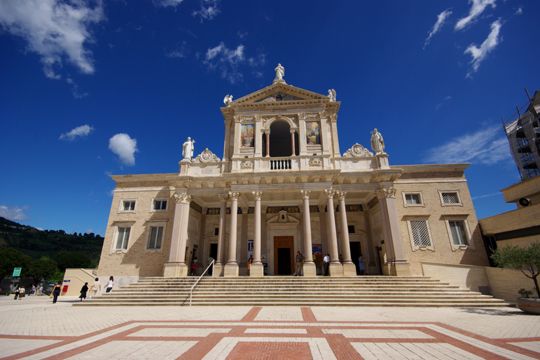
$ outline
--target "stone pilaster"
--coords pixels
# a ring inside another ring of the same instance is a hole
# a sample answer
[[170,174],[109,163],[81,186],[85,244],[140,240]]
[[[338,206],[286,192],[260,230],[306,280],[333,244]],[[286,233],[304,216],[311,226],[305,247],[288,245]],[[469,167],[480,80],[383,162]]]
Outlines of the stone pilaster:
[[229,236],[229,242],[228,261],[224,269],[224,277],[237,277],[239,274],[239,268],[237,260],[237,224],[238,202],[239,192],[230,192],[229,195],[231,199],[231,214]]
[[304,253],[305,259],[303,268],[304,276],[307,277],[311,277],[316,276],[316,267],[314,261],[313,263],[311,224],[310,203],[309,201],[310,191],[306,190],[302,190],[301,192],[303,200],[303,225],[304,231],[303,235],[304,245]]
[[385,244],[387,255],[388,266],[390,266],[389,270],[390,275],[410,275],[410,265],[404,250],[404,245],[400,235],[399,222],[396,209],[396,189],[390,186],[381,188],[377,192],[377,196],[381,206],[381,213],[383,221],[383,228]]
[[346,209],[345,198],[346,192],[337,192],[339,204],[341,235],[341,247],[343,272],[344,276],[356,276],[356,267],[351,258],[350,245],[350,241],[349,237],[347,216]]
[[186,277],[188,273],[188,268],[185,262],[186,246],[188,235],[189,216],[191,197],[187,192],[174,193],[174,198],[176,202],[175,207],[175,213],[173,223],[173,227],[169,260],[164,266],[163,276],[168,278],[175,277]]
[[332,189],[326,189],[325,192],[327,196],[327,225],[329,229],[330,236],[329,243],[329,247],[331,260],[330,265],[330,276],[336,277],[343,276],[343,268],[339,258],[337,238],[337,234],[335,220],[335,215],[333,198],[334,198],[336,192]]
[[250,272],[250,276],[256,277],[260,277],[264,275],[264,267],[261,260],[261,202],[262,192],[256,191],[253,194],[255,198],[254,218],[254,242],[253,261]]

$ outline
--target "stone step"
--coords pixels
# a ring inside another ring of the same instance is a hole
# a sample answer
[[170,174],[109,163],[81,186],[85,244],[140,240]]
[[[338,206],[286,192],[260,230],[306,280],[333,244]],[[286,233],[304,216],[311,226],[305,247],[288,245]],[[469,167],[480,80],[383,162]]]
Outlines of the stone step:
[[[335,301],[330,302],[312,301],[284,301],[278,302],[273,300],[271,301],[258,301],[236,302],[232,303],[228,302],[209,301],[205,302],[199,301],[193,303],[194,306],[351,306],[374,307],[457,307],[465,308],[472,307],[505,307],[510,305],[503,302],[464,302],[460,303],[450,302],[387,302],[363,302],[355,301],[351,302]],[[76,303],[72,305],[77,306],[167,306],[186,306],[188,302],[115,302],[115,303],[101,302],[103,303],[87,301],[89,302]]]

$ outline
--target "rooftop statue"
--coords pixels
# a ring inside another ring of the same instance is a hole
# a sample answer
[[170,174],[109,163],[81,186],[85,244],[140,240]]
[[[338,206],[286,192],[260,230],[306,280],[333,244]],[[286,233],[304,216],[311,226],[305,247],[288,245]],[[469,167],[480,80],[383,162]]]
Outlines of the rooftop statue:
[[275,78],[273,82],[280,82],[285,83],[285,80],[283,79],[285,75],[285,69],[279,62],[277,66],[275,69]]
[[334,89],[329,89],[328,92],[328,97],[330,100],[330,102],[335,102],[336,100],[336,90]]
[[232,102],[233,100],[233,96],[229,94],[224,97],[223,102],[226,106],[229,106]]
[[372,133],[371,138],[371,146],[376,155],[383,154],[385,154],[384,148],[385,148],[384,140],[382,134],[375,128]]
[[182,154],[183,160],[186,160],[190,161],[193,157],[194,149],[194,145],[195,141],[189,137],[188,137],[186,141],[183,143],[182,150]]

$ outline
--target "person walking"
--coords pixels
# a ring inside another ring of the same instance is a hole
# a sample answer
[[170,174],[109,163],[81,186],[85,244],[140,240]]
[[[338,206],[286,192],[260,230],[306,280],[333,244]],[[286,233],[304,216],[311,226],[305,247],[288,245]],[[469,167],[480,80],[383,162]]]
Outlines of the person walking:
[[101,294],[101,285],[97,276],[94,280],[94,285],[93,283],[91,290],[92,288],[92,293],[93,293],[92,297],[96,297],[99,294]]
[[294,276],[302,276],[303,274],[303,270],[304,256],[301,252],[300,250],[297,251],[296,260],[296,270],[294,274]]
[[57,301],[58,297],[60,294],[61,290],[61,286],[62,282],[60,280],[54,287],[52,292],[53,298],[53,303],[54,305]]
[[19,286],[18,284],[15,288],[14,293],[14,300],[17,300],[19,296]]
[[324,256],[323,261],[323,275],[325,276],[329,276],[329,268],[330,260],[330,256],[328,253]]
[[114,284],[114,280],[113,276],[110,276],[110,277],[107,284],[106,289],[106,293],[110,293],[112,291]]
[[254,256],[250,255],[247,262],[247,274],[250,275],[251,267],[253,263],[253,257]]
[[19,288],[19,300],[20,300],[25,297],[26,291],[24,287],[22,286],[20,287]]
[[85,283],[81,289],[80,291],[80,295],[79,297],[81,302],[84,300],[82,299],[86,299],[88,290],[88,282],[85,282]]
[[359,275],[364,275],[365,271],[365,264],[363,259],[361,255],[358,258],[358,267]]

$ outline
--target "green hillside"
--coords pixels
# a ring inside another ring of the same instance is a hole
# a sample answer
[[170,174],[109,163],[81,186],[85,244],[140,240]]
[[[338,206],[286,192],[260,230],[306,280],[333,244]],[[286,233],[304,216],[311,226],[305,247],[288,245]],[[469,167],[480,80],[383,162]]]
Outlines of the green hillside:
[[[104,238],[94,233],[77,233],[69,234],[62,230],[39,230],[30,226],[22,225],[4,218],[0,217],[0,256],[2,262],[0,278],[9,275],[12,267],[24,265],[27,271],[22,270],[28,275],[32,272],[36,275],[46,275],[54,268],[56,273],[63,272],[65,268],[80,267],[93,267],[97,266]],[[48,268],[50,271],[42,271],[43,268]]]

